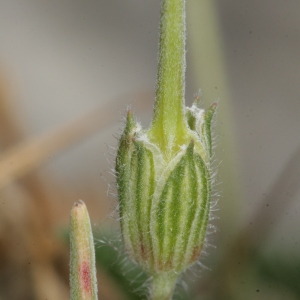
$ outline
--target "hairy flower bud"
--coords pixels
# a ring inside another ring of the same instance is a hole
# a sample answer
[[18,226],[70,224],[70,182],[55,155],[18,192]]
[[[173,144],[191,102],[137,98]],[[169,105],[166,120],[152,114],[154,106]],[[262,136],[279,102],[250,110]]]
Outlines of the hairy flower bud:
[[97,285],[95,261],[94,245],[91,226],[88,212],[86,206],[83,201],[80,200],[79,202],[75,203],[71,211],[70,224],[70,244],[71,248],[70,255],[70,300],[97,300]]
[[132,113],[128,111],[126,126],[120,140],[116,163],[116,169],[120,208],[121,225],[124,243],[129,256],[151,274],[157,274],[163,272],[181,272],[197,260],[203,247],[210,207],[210,181],[211,137],[210,129],[212,117],[216,107],[214,103],[206,112],[195,103],[191,108],[187,108],[184,118],[188,138],[184,139],[189,142],[178,145],[177,149],[171,156],[169,150],[163,150],[152,135],[151,128],[147,131],[143,131],[139,124],[135,123]]

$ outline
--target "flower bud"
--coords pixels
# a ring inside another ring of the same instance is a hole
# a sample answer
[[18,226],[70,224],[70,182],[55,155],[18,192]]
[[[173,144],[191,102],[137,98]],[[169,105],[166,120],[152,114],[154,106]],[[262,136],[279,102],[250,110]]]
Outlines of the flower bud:
[[195,103],[191,108],[187,108],[184,120],[186,135],[184,139],[186,142],[170,149],[164,149],[156,140],[151,130],[143,131],[140,125],[135,122],[132,113],[128,111],[125,129],[120,140],[116,161],[117,184],[120,203],[120,211],[121,227],[126,250],[130,257],[152,275],[164,272],[181,272],[198,259],[203,246],[210,209],[210,185],[211,131],[211,120],[217,105],[213,104],[206,112]]
[[75,203],[71,211],[70,226],[70,244],[71,248],[70,257],[70,300],[97,300],[97,285],[95,261],[94,245],[90,221],[86,206],[83,201],[80,200],[79,202]]

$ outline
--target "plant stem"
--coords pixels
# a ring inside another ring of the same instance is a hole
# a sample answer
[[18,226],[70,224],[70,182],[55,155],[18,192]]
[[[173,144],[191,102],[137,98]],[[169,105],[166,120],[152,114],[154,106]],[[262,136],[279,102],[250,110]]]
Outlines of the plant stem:
[[176,275],[178,274],[170,273],[161,273],[153,277],[152,282],[151,292],[150,299],[153,300],[168,300],[172,299],[172,296],[178,276]]
[[177,150],[178,146],[183,144],[187,135],[187,126],[184,117],[185,71],[185,30],[186,26],[185,21],[185,0],[163,0],[161,10],[160,36],[159,45],[159,58],[157,78],[156,97],[153,122],[149,131],[149,137],[158,144],[161,150],[165,153],[167,157]]

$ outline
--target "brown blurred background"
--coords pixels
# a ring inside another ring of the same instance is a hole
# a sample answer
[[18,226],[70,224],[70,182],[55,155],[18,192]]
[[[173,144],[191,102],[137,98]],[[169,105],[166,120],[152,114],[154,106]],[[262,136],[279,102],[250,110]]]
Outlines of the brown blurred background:
[[[72,204],[79,199],[85,200],[95,228],[117,228],[117,224],[111,216],[117,205],[116,199],[108,195],[108,185],[114,186],[110,171],[114,163],[113,155],[125,110],[129,104],[145,128],[151,119],[155,85],[160,0],[109,0],[69,1],[0,0],[0,285],[0,299],[68,299],[68,245],[63,236],[68,227],[69,215]],[[219,231],[208,239],[216,247],[208,257],[201,260],[210,270],[203,270],[189,286],[194,286],[194,299],[232,299],[300,299],[285,284],[273,285],[258,279],[251,267],[251,255],[258,250],[263,257],[275,256],[292,265],[300,263],[300,206],[299,202],[300,168],[300,86],[300,4],[298,0],[273,1],[219,0],[214,2],[221,51],[224,61],[229,93],[225,96],[212,80],[209,87],[202,86],[197,61],[211,54],[202,52],[196,41],[197,33],[206,32],[206,27],[197,28],[197,15],[206,14],[197,10],[197,0],[188,2],[187,73],[186,102],[191,105],[195,92],[202,88],[205,106],[219,98],[219,113],[221,117],[216,126],[218,151],[217,160],[222,162],[217,189],[221,195],[218,206],[220,219],[214,222]],[[125,299],[114,280],[99,267],[99,299]],[[214,270],[219,270],[224,275],[213,282]],[[234,198],[226,195],[229,189],[236,190]],[[232,132],[223,131],[227,124],[232,124]],[[232,141],[230,147],[223,144],[223,140]],[[300,268],[293,277],[300,279]],[[234,185],[225,177],[229,173]],[[224,118],[222,110],[229,111]]]

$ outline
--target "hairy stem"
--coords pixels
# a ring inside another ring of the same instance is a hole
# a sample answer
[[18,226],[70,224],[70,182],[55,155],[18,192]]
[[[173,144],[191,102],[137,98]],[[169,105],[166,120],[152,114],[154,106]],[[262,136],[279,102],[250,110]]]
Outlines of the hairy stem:
[[149,135],[150,139],[154,140],[158,143],[160,148],[165,154],[166,158],[177,150],[178,146],[183,144],[187,135],[187,126],[184,117],[185,69],[185,0],[163,0],[161,10],[160,38],[159,43],[159,58],[157,78],[156,97],[153,122],[149,131]]
[[174,290],[177,278],[177,274],[171,273],[160,273],[162,274],[155,275],[152,280],[151,294],[150,297],[151,300],[168,300],[172,299],[172,295]]

